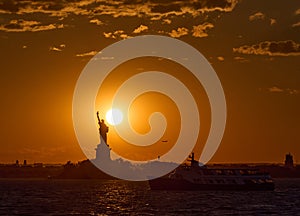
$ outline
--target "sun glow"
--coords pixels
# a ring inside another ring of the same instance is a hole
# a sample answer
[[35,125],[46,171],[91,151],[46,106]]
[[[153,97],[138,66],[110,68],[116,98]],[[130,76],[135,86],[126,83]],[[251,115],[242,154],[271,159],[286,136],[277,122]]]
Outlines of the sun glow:
[[121,111],[118,109],[115,108],[108,110],[106,114],[106,118],[107,122],[111,125],[117,125],[121,123],[123,119],[123,115]]

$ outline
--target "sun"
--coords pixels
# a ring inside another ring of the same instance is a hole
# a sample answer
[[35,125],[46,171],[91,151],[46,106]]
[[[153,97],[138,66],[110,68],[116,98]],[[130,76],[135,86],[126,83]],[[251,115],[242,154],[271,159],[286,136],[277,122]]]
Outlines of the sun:
[[123,119],[123,115],[121,111],[118,109],[115,108],[108,110],[106,114],[106,118],[107,122],[111,125],[117,125],[121,123]]

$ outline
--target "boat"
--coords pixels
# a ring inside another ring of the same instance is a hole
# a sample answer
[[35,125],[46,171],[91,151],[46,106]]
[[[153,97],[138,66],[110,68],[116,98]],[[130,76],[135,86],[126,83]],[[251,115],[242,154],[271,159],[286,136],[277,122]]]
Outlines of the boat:
[[239,191],[243,190],[250,191],[254,190],[257,191],[261,191],[274,190],[275,186],[273,180],[269,174],[253,168],[215,168],[204,166],[199,166],[199,162],[194,159],[194,153],[189,157],[190,164],[185,164],[178,167],[173,171],[165,176],[154,179],[149,180],[149,185],[152,190],[228,190]]

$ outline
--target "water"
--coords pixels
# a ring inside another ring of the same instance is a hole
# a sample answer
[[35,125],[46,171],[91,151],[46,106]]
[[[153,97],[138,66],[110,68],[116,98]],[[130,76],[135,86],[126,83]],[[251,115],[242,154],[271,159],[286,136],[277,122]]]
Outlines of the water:
[[147,183],[143,182],[131,182],[111,180],[107,181],[99,180],[40,180],[0,179],[0,215],[290,215],[300,215],[300,179],[281,179],[276,180],[276,191],[259,192],[207,191],[209,192],[197,191],[168,192],[166,191],[151,191]]

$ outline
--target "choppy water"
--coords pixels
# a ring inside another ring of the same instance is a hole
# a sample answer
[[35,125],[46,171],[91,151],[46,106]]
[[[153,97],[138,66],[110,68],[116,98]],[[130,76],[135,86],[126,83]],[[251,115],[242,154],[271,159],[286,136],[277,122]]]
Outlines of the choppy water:
[[300,215],[300,179],[284,179],[276,180],[276,190],[265,192],[245,192],[211,191],[207,192],[195,191],[176,192],[156,191],[150,191],[147,183],[143,182],[138,182],[91,180],[14,180],[0,179],[0,215],[290,215]]

